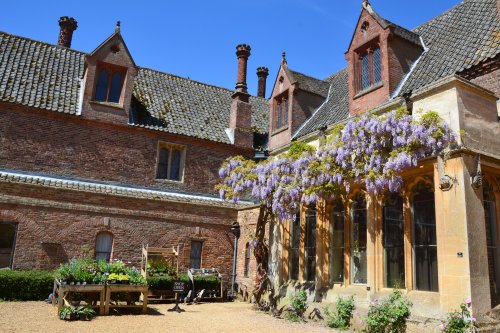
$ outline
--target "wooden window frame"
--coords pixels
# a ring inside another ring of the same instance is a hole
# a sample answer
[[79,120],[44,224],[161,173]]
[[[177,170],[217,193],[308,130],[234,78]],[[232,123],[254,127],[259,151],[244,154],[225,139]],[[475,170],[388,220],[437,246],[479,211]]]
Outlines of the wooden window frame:
[[199,243],[201,247],[200,251],[199,262],[199,268],[197,269],[201,269],[203,267],[202,262],[203,264],[203,258],[204,242],[203,240],[195,239],[191,239],[190,244],[190,251],[189,264],[189,268],[193,268],[192,266],[193,254],[193,243]]
[[[97,240],[99,236],[99,235],[106,234],[111,235],[111,240],[112,238],[111,244],[111,248],[109,254],[109,261],[107,262],[112,262],[113,258],[113,254],[114,248],[115,237],[113,233],[105,230],[106,231],[100,231],[96,234],[94,244],[94,258],[98,259],[97,258]],[[98,252],[101,253],[108,253],[106,252]]]
[[[127,68],[107,63],[99,62],[96,68],[94,83],[94,89],[92,102],[107,104],[118,105],[123,105],[123,92],[126,80]],[[108,80],[106,90],[106,97],[104,101],[96,99],[97,89],[100,74],[102,70],[108,70]],[[109,100],[111,88],[112,81],[113,75],[116,73],[121,74],[121,79],[120,94],[118,102],[110,102]]]
[[[186,146],[182,145],[165,142],[159,142],[158,144],[156,162],[155,178],[158,180],[165,181],[180,183],[184,182],[184,175],[186,155]],[[160,162],[160,153],[161,149],[165,149],[169,150],[169,155],[167,169],[167,178],[159,178]],[[170,174],[172,163],[172,150],[176,150],[180,151],[179,174],[179,179],[171,179]]]

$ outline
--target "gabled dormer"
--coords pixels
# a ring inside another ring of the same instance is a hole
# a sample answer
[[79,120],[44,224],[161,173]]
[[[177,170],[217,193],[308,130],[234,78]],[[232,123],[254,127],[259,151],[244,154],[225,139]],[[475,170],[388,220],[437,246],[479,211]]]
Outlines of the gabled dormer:
[[269,151],[275,151],[289,144],[293,134],[312,114],[324,101],[328,93],[329,83],[303,74],[292,70],[289,67],[284,53],[283,53],[280,67],[275,80],[270,99],[269,132]]
[[406,75],[410,70],[412,65],[422,53],[424,49],[418,34],[401,27],[383,18],[375,12],[368,1],[364,1],[360,15],[349,47],[345,55],[348,64],[349,80],[349,109],[351,116],[374,108],[390,99],[399,86]]
[[82,117],[95,118],[113,122],[127,123],[131,103],[131,99],[134,80],[137,74],[137,68],[133,59],[124,41],[120,32],[120,22],[118,22],[114,33],[111,35],[92,52],[86,56],[85,63],[84,89],[83,100]]

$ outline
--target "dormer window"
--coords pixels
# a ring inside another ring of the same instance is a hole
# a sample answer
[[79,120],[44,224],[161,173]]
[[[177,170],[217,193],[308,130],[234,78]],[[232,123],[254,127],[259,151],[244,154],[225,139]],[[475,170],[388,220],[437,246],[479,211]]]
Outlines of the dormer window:
[[358,62],[357,91],[359,92],[367,90],[372,87],[377,86],[382,82],[381,65],[381,56],[380,49],[377,45],[377,47],[372,47],[367,49],[363,52],[358,53]]
[[97,76],[96,87],[95,91],[94,100],[100,102],[119,103],[122,91],[123,84],[126,70],[122,68],[115,66],[106,65],[104,66],[100,66],[97,71]]
[[288,111],[289,105],[288,94],[287,92],[275,98],[274,109],[273,125],[273,130],[277,130],[288,125]]

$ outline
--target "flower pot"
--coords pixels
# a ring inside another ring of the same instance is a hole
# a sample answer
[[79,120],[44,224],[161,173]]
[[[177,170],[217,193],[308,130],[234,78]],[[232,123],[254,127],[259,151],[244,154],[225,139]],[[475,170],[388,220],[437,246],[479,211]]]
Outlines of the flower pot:
[[70,282],[70,285],[75,285],[75,282]]
[[80,285],[81,284],[78,280],[78,282],[76,282],[76,285]]
[[86,285],[87,283],[85,280],[83,283],[82,281],[82,285]]
[[67,281],[61,281],[62,286],[63,285],[67,285]]
[[109,280],[108,282],[111,284],[116,284],[116,280]]

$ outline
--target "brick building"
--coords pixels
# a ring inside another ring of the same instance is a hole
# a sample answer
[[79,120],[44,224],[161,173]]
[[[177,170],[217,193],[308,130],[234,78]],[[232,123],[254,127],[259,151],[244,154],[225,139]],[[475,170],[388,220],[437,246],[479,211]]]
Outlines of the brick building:
[[71,49],[71,42],[77,23],[73,18],[63,17],[58,21],[61,28],[58,45],[54,45],[0,32],[0,267],[50,269],[85,251],[98,258],[121,259],[136,264],[140,262],[142,245],[165,247],[180,245],[180,261],[182,272],[188,267],[218,267],[228,279],[230,273],[233,243],[230,226],[237,218],[238,206],[221,201],[213,187],[218,181],[218,168],[226,158],[236,155],[251,157],[266,144],[268,101],[264,98],[267,67],[258,69],[260,97],[247,94],[246,75],[250,46],[241,44],[237,46],[238,72],[236,91],[232,91],[181,77],[137,66],[124,41],[118,23],[115,31],[92,52],[86,53]]
[[[292,140],[303,141],[317,147],[336,125],[369,110],[382,113],[404,107],[417,119],[423,112],[434,110],[459,134],[460,149],[452,152],[446,162],[436,158],[427,159],[403,174],[405,186],[398,195],[371,196],[361,187],[353,186],[347,195],[335,201],[321,201],[314,205],[302,208],[295,221],[286,221],[270,226],[270,271],[277,286],[281,286],[280,295],[285,295],[287,290],[307,287],[311,300],[333,302],[338,295],[354,295],[359,307],[367,307],[370,301],[384,296],[399,285],[414,302],[412,313],[417,316],[441,318],[445,312],[458,307],[467,297],[471,297],[475,316],[483,316],[500,302],[500,141],[499,108],[500,86],[500,2],[496,0],[465,0],[455,7],[410,31],[380,16],[368,1],[364,0],[355,30],[345,53],[346,67],[324,79],[315,78],[290,69],[284,54],[270,97],[269,148],[272,156],[287,150]],[[244,224],[255,211],[241,210],[239,220]],[[246,270],[243,249],[240,254],[241,271]],[[249,285],[251,280],[239,278],[242,289]],[[244,249],[248,238],[242,237],[240,247]]]

